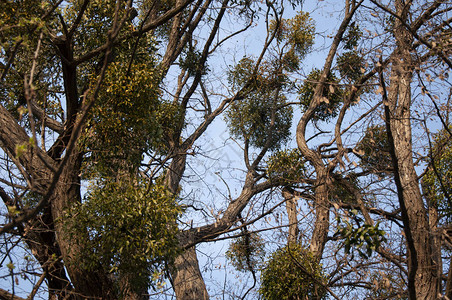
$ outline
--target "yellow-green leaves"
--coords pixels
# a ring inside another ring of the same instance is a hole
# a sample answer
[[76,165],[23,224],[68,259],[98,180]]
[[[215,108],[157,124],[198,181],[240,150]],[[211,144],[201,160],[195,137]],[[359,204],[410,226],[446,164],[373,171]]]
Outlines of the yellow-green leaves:
[[348,254],[355,249],[357,250],[360,256],[366,259],[370,258],[374,251],[378,250],[382,243],[386,241],[385,231],[379,228],[379,224],[378,221],[375,225],[365,224],[364,220],[358,216],[356,210],[352,210],[350,214],[358,226],[356,227],[346,219],[342,220],[345,224],[339,227],[336,234],[340,234],[340,236],[344,238],[344,251]]
[[15,152],[16,158],[19,158],[26,152],[34,146],[34,138],[32,137],[30,137],[28,142],[29,143],[25,142],[21,144],[17,144],[15,148]]
[[313,255],[299,244],[295,243],[291,243],[286,246],[274,252],[261,274],[261,286],[259,292],[264,300],[280,300],[303,299],[324,299],[326,292],[324,285],[327,281],[326,277],[323,272],[321,265],[317,263]]
[[[297,55],[299,60],[303,59],[310,50],[314,42],[315,27],[313,19],[310,18],[309,13],[304,12],[300,11],[296,16],[290,19],[282,19],[277,29],[277,38],[280,43],[286,43],[290,48]],[[274,31],[277,25],[274,21],[271,26],[272,26]]]
[[15,216],[19,214],[20,214],[21,211],[17,209],[18,208],[14,205],[7,205],[8,214],[11,216]]
[[[339,79],[334,74],[330,72],[327,77],[327,81],[323,89],[322,96],[323,101],[316,107],[314,115],[312,118],[315,121],[319,120],[324,121],[336,116],[340,105],[343,101],[343,89],[338,85]],[[302,109],[305,110],[309,107],[314,95],[314,91],[319,81],[321,72],[317,69],[313,69],[304,82],[299,91]]]
[[243,236],[239,237],[233,241],[231,243],[227,252],[226,251],[226,256],[233,266],[239,271],[248,271],[255,270],[259,269],[262,265],[265,255],[265,244],[262,238],[256,233],[252,233],[246,232]]
[[250,58],[244,57],[230,73],[230,81],[236,89],[246,86],[250,87],[244,100],[233,102],[226,113],[225,118],[228,123],[231,134],[240,139],[247,141],[253,146],[259,148],[268,147],[273,150],[279,148],[289,137],[293,111],[291,107],[286,105],[286,99],[284,92],[287,83],[286,78],[275,66],[269,63],[263,63],[258,70],[257,74],[253,74],[254,66],[254,61]]
[[443,218],[444,216],[449,223],[452,219],[452,156],[452,140],[450,134],[444,128],[434,136],[431,149],[429,149],[430,164],[423,178],[422,183],[423,190],[429,204],[440,209]]
[[86,237],[80,240],[85,242],[82,248],[86,249],[71,263],[85,264],[86,269],[95,268],[100,263],[106,272],[134,277],[134,283],[143,286],[148,284],[148,277],[162,267],[164,261],[170,261],[178,252],[176,236],[177,230],[176,220],[181,212],[181,207],[177,204],[176,197],[165,188],[160,181],[151,185],[147,182],[128,177],[124,177],[119,180],[105,180],[96,182],[97,185],[91,188],[84,202],[71,208],[66,219],[64,220],[70,234]]
[[20,158],[27,150],[28,148],[28,144],[26,143],[24,144],[20,144],[16,145],[15,150],[15,152],[16,158]]
[[337,57],[337,64],[339,72],[342,78],[346,79],[350,82],[355,82],[362,77],[364,68],[364,58],[356,51],[349,51],[345,52]]
[[343,39],[344,45],[344,49],[348,50],[352,50],[357,48],[359,40],[360,40],[362,36],[362,32],[359,27],[359,25],[355,22],[354,22],[347,27],[347,32],[345,35]]
[[392,168],[392,160],[390,154],[389,144],[385,126],[381,125],[377,125],[373,126],[369,126],[366,130],[364,137],[357,145],[356,150],[361,159],[361,167],[381,177],[386,176]]
[[15,267],[14,263],[10,262],[6,265],[8,269],[12,272],[15,268]]
[[125,63],[112,63],[106,73],[104,83],[95,106],[92,111],[92,118],[90,122],[90,128],[86,134],[86,141],[85,145],[90,155],[90,167],[96,166],[96,170],[107,175],[111,172],[115,173],[119,169],[135,169],[141,161],[143,153],[149,150],[160,151],[165,151],[167,137],[178,125],[181,120],[178,107],[173,104],[165,102],[160,99],[159,74],[153,62],[133,64],[129,72]]
[[288,184],[296,184],[300,182],[300,179],[305,177],[305,162],[301,155],[300,151],[297,149],[288,149],[286,150],[281,150],[274,153],[270,156],[267,162],[268,166],[267,171],[268,176],[272,179],[284,180]]

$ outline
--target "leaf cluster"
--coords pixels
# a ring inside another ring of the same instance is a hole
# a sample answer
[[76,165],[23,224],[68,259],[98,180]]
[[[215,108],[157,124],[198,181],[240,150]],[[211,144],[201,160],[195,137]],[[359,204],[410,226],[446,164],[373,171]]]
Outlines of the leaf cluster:
[[358,43],[361,38],[363,34],[359,26],[356,22],[352,22],[352,25],[351,23],[349,27],[348,25],[347,31],[343,39],[344,47],[344,49],[349,50],[353,50],[354,48],[355,50],[358,45]]
[[129,73],[125,70],[126,66],[120,62],[110,64],[105,76],[103,88],[99,92],[98,100],[92,110],[89,126],[84,135],[83,144],[89,155],[88,170],[93,168],[102,174],[110,175],[121,169],[136,169],[141,161],[143,153],[152,150],[163,154],[168,148],[168,140],[182,120],[178,105],[163,101],[160,97],[159,80],[160,76],[153,63],[134,63]]
[[[28,108],[25,109],[27,103],[25,98],[24,77],[28,77],[33,61],[34,53],[37,47],[41,32],[44,37],[41,41],[40,54],[36,61],[32,86],[34,91],[36,104],[42,108],[48,116],[55,119],[62,114],[61,105],[57,98],[58,92],[62,90],[61,85],[61,77],[58,77],[60,70],[58,66],[55,49],[46,37],[51,27],[57,22],[54,15],[49,16],[44,21],[42,18],[51,5],[46,1],[29,0],[31,1],[3,1],[1,5],[0,18],[0,61],[2,61],[0,68],[1,74],[6,69],[8,60],[15,62],[9,66],[9,71],[5,74],[0,91],[0,103],[5,106],[24,127],[29,128],[28,119]],[[40,133],[40,127],[35,128]]]
[[270,179],[274,179],[283,180],[287,182],[287,184],[295,184],[299,182],[300,178],[304,177],[306,169],[304,160],[298,148],[293,149],[280,150],[275,152],[268,158],[267,163],[267,173]]
[[374,125],[368,127],[362,140],[358,144],[356,148],[360,155],[361,161],[361,166],[364,170],[368,170],[383,178],[388,175],[388,171],[392,169],[392,159],[390,153],[390,148],[385,126],[383,125]]
[[452,197],[452,139],[449,133],[444,129],[434,135],[432,146],[429,150],[431,159],[430,164],[422,180],[422,185],[424,192],[428,199],[430,205],[437,207],[448,223],[452,220],[452,205],[450,197]]
[[[316,109],[312,118],[315,121],[326,121],[337,116],[340,105],[343,101],[344,92],[340,86],[338,86],[339,80],[331,71],[327,77],[327,82],[324,87],[322,93],[322,98],[324,99]],[[314,95],[314,90],[319,81],[321,73],[319,69],[313,69],[299,89],[299,96],[301,103],[302,110],[306,111],[310,105]]]
[[182,211],[177,202],[175,195],[166,190],[161,181],[151,184],[142,180],[124,177],[119,180],[98,180],[90,189],[83,203],[76,204],[67,211],[67,216],[63,221],[70,235],[84,236],[81,247],[82,251],[69,263],[82,264],[87,270],[94,269],[99,265],[107,272],[118,275],[127,275],[140,288],[149,284],[149,277],[164,266],[164,261],[171,261],[179,252],[176,236],[178,229],[175,221]]
[[274,20],[270,25],[270,30],[276,30],[276,37],[279,44],[285,44],[285,46],[288,50],[283,57],[283,62],[286,62],[286,66],[289,71],[293,71],[299,68],[299,64],[310,51],[314,43],[315,27],[314,21],[310,17],[309,13],[300,11],[292,19],[282,19],[278,25]]
[[226,256],[236,270],[244,272],[259,269],[261,268],[265,255],[265,244],[262,238],[256,233],[248,233],[248,232],[231,242],[229,248],[226,252]]
[[[330,200],[335,201],[340,201],[344,203],[351,204],[356,204],[356,199],[354,195],[339,181],[334,180],[336,181],[333,181],[332,188],[329,194],[330,198]],[[358,178],[355,174],[351,173],[343,179],[348,181],[355,189],[359,189],[359,184],[358,186],[359,181]]]
[[314,21],[310,17],[308,13],[300,11],[292,19],[282,19],[278,22],[274,21],[270,22],[270,31],[275,32],[276,34],[276,39],[280,54],[279,55],[280,58],[278,64],[281,64],[281,69],[289,72],[297,71],[300,67],[300,63],[311,50],[314,43],[315,27]]
[[359,226],[355,227],[352,223],[347,220],[343,220],[345,224],[339,227],[336,233],[341,235],[344,239],[344,249],[347,254],[349,254],[352,248],[356,249],[361,257],[367,259],[371,257],[373,252],[377,250],[382,243],[386,241],[385,234],[386,234],[384,230],[379,229],[379,224],[378,222],[374,225],[367,224],[361,225],[361,223],[364,223],[363,219],[357,215],[357,210],[350,211],[351,216]]
[[341,77],[346,79],[350,82],[357,82],[361,78],[362,74],[362,70],[364,70],[364,60],[362,56],[356,51],[349,51],[343,53],[337,57],[337,66]]
[[190,76],[194,76],[198,73],[202,74],[203,75],[207,74],[208,68],[204,66],[201,62],[201,52],[197,50],[193,49],[190,49],[185,51],[184,55],[180,57],[179,62],[179,67],[183,70],[187,71],[188,75]]
[[225,119],[229,126],[231,134],[237,138],[247,141],[254,147],[261,148],[268,146],[273,150],[279,148],[289,137],[293,111],[291,107],[286,105],[286,97],[282,94],[286,81],[286,77],[278,70],[273,68],[272,64],[263,64],[259,70],[258,74],[253,74],[254,70],[254,61],[250,58],[245,57],[239,63],[230,73],[229,80],[233,85],[239,88],[246,86],[251,81],[247,95],[243,100],[233,102],[225,115]]
[[267,263],[261,274],[261,285],[259,292],[263,299],[268,300],[325,299],[326,295],[325,285],[327,280],[321,266],[317,261],[312,253],[305,249],[299,243],[291,243],[286,246],[275,251]]
[[26,1],[2,1],[2,8],[0,12],[0,41],[4,42],[6,37],[11,35],[18,36],[23,36],[30,32],[37,27],[43,25],[43,20],[39,17],[43,16],[49,6],[48,1],[36,0],[28,0]]

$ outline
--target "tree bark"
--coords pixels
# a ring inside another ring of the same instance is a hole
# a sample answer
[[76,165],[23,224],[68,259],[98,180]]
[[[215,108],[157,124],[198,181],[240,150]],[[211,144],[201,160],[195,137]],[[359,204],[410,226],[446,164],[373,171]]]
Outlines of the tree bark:
[[[204,299],[209,299],[207,289],[199,268],[199,265],[196,254],[195,245],[183,251],[183,253],[176,257],[172,266],[170,267],[171,281],[177,300]],[[177,194],[179,189],[180,182],[185,169],[186,159],[185,151],[180,151],[184,154],[177,154],[173,159],[168,170],[165,183],[167,187],[172,193]],[[179,235],[179,244],[182,246],[188,243],[185,236],[183,233]]]
[[315,208],[316,220],[315,220],[313,233],[311,239],[310,250],[314,255],[317,259],[319,263],[320,261],[327,241],[329,229],[329,217],[330,207],[329,203],[328,194],[327,178],[325,170],[316,173],[320,177],[316,180],[317,186],[315,189]]
[[81,154],[76,152],[68,155],[71,155],[61,175],[53,196],[50,200],[53,219],[56,220],[55,227],[57,240],[70,278],[76,293],[72,296],[76,299],[87,297],[98,297],[104,299],[115,299],[114,285],[101,268],[90,270],[83,269],[78,261],[84,245],[83,235],[70,232],[69,233],[63,222],[67,210],[70,206],[81,201],[80,188],[80,178],[78,173],[80,169],[81,159]]
[[[431,245],[432,241],[429,232],[429,223],[420,190],[412,155],[412,139],[411,116],[410,110],[411,106],[411,84],[414,67],[411,54],[412,46],[412,36],[397,18],[395,24],[394,35],[397,42],[396,54],[392,62],[391,78],[385,105],[385,115],[388,132],[388,136],[395,173],[395,179],[402,215],[407,245],[408,265],[408,290],[410,299],[437,299],[439,289],[436,265],[433,260]],[[408,8],[403,0],[396,0],[396,11],[402,21],[406,21]]]
[[0,300],[25,300],[25,299],[14,295],[7,291],[3,289],[0,289]]
[[299,233],[297,214],[298,214],[297,209],[297,201],[296,197],[288,188],[284,188],[282,192],[282,194],[285,200],[286,208],[287,211],[289,224],[288,243],[295,242],[297,242]]
[[176,294],[176,298],[179,300],[192,300],[197,299],[201,300],[210,299],[203,279],[199,269],[199,265],[196,254],[195,247],[191,247],[183,252],[183,253],[176,258],[171,269],[172,281],[173,288]]

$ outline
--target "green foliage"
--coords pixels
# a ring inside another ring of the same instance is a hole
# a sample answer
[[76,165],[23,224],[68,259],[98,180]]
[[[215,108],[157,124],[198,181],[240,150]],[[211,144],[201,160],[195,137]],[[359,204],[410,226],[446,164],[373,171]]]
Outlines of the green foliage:
[[344,44],[345,42],[344,49],[349,50],[355,49],[358,45],[358,43],[362,36],[362,32],[359,27],[359,25],[354,22],[347,28],[347,31],[343,39]]
[[[77,29],[77,33],[74,39],[74,52],[83,53],[94,49],[105,43],[107,39],[107,33],[113,23],[113,19],[115,12],[116,4],[116,0],[95,0],[89,2],[80,24]],[[84,2],[80,0],[71,0],[63,13],[66,19],[72,23],[76,18]],[[126,2],[125,0],[119,11],[120,17],[125,13]]]
[[[282,19],[277,29],[277,39],[279,43],[286,42],[290,49],[288,53],[291,53],[291,55],[296,54],[298,61],[303,59],[307,55],[311,49],[314,42],[315,27],[313,19],[310,18],[309,13],[300,11],[296,16],[290,19]],[[271,25],[272,29],[275,30],[276,24],[274,21]]]
[[261,285],[259,292],[264,300],[285,300],[308,299],[325,299],[326,293],[324,286],[328,281],[322,270],[322,268],[311,253],[300,245],[295,243],[290,244],[274,252],[265,267],[261,274]]
[[358,144],[356,148],[361,159],[361,167],[365,170],[369,170],[381,177],[387,176],[392,168],[392,159],[389,150],[390,150],[385,125],[375,125],[367,127],[364,137]]
[[37,26],[42,26],[42,21],[39,16],[42,16],[49,5],[48,1],[36,0],[29,0],[25,1],[21,1],[2,1],[0,15],[0,28],[1,34],[0,39],[3,43],[6,34],[13,33],[15,36],[18,32],[21,34],[25,34],[29,30]]
[[300,178],[304,176],[306,170],[305,166],[305,162],[298,148],[292,149],[280,150],[275,152],[268,158],[267,163],[267,173],[269,177],[274,179],[285,180],[289,184],[294,184],[298,183]]
[[[234,102],[226,114],[226,120],[229,124],[231,134],[240,139],[248,140],[251,145],[259,148],[263,148],[268,144],[270,149],[277,149],[289,139],[291,122],[293,113],[291,107],[277,108],[285,104],[285,98],[273,100],[270,95],[255,94],[248,99],[240,101]],[[271,125],[272,119],[274,119],[274,126]],[[272,118],[272,112],[274,112],[274,118]]]
[[[325,121],[336,116],[338,112],[340,105],[343,101],[343,90],[336,84],[340,81],[334,74],[330,72],[327,77],[327,82],[323,89],[322,96],[324,100],[316,109],[312,119],[315,121],[319,120],[321,121]],[[303,85],[300,87],[299,94],[302,110],[306,111],[310,104],[314,95],[315,88],[320,78],[321,72],[317,69],[313,69],[306,79]]]
[[15,269],[15,267],[14,263],[10,262],[5,266],[9,269],[10,273],[11,272]]
[[[105,44],[108,36],[108,32],[113,26],[114,18],[117,0],[95,0],[89,2],[83,17],[73,38],[73,43],[74,53],[82,54],[100,47]],[[139,66],[142,64],[153,64],[156,56],[156,47],[157,43],[154,35],[150,33],[145,33],[138,40],[130,34],[135,28],[131,19],[127,19],[125,24],[121,29],[119,35],[123,37],[123,41],[114,47],[110,56],[111,61],[121,62],[124,67],[121,72],[128,73],[127,66],[131,61]],[[102,55],[96,58],[78,66],[77,69],[79,85],[85,88],[94,79],[93,77],[99,73],[105,57]],[[72,0],[65,10],[64,15],[69,24],[73,23],[77,17],[79,11],[84,2],[79,0]],[[127,1],[123,1],[119,6],[118,17],[121,18],[126,13]],[[141,14],[145,7],[145,3],[135,5]],[[156,75],[156,71],[152,69],[151,73]],[[130,38],[125,38],[128,34]]]
[[448,132],[443,129],[434,136],[432,147],[429,151],[433,160],[429,162],[431,164],[424,176],[422,182],[423,189],[428,198],[429,204],[439,208],[439,210],[448,223],[452,222],[452,205],[451,201],[452,193],[452,139]]
[[364,61],[363,57],[359,55],[358,51],[350,51],[342,54],[338,56],[337,60],[337,64],[341,77],[348,79],[349,82],[356,82],[362,75],[362,70],[364,66]]
[[133,64],[131,70],[127,73],[123,64],[119,63],[112,63],[106,73],[103,88],[99,91],[98,101],[92,111],[92,117],[90,121],[89,128],[85,134],[84,144],[90,156],[88,169],[94,168],[99,172],[108,176],[115,173],[120,169],[136,169],[141,161],[143,153],[149,150],[164,152],[167,148],[167,140],[182,121],[177,105],[161,100],[158,83],[159,75],[152,63],[145,64],[141,63]]
[[178,252],[176,235],[177,231],[176,219],[182,211],[174,196],[166,190],[160,181],[153,184],[137,179],[124,177],[119,180],[104,180],[96,182],[91,188],[84,202],[73,206],[67,213],[67,217],[63,221],[69,232],[69,239],[71,234],[84,237],[81,253],[69,263],[79,264],[88,270],[94,270],[99,265],[107,272],[119,275],[127,275],[137,287],[146,287],[149,283],[149,277],[163,267],[165,261],[170,261]]
[[[238,90],[243,87],[248,81],[253,79],[254,75],[253,72],[255,63],[253,59],[249,57],[243,57],[235,67],[231,70],[229,72],[228,80],[235,90]],[[253,81],[251,88],[254,89],[258,87],[258,82]]]
[[247,87],[245,99],[232,103],[230,109],[226,114],[226,120],[229,124],[231,134],[235,137],[249,141],[250,145],[260,148],[269,145],[272,150],[278,149],[289,137],[292,115],[292,108],[286,105],[286,98],[283,93],[294,86],[286,72],[298,71],[300,62],[310,50],[314,42],[315,25],[308,13],[299,12],[293,19],[282,19],[280,23],[273,22],[269,25],[271,30],[276,30],[276,36],[280,52],[280,59],[262,62],[256,71],[254,59],[245,56],[230,72],[229,81],[235,90]]
[[226,252],[226,256],[236,270],[244,272],[259,269],[263,262],[265,254],[265,245],[263,240],[258,234],[254,233],[247,233],[244,235],[239,237],[230,243],[228,250]]
[[352,210],[350,213],[352,219],[356,222],[358,226],[356,227],[350,222],[348,218],[342,221],[346,223],[345,225],[341,225],[338,229],[336,234],[340,234],[344,239],[344,249],[347,254],[350,253],[351,249],[354,248],[358,251],[359,255],[364,258],[367,259],[371,257],[372,253],[378,249],[382,243],[386,241],[385,234],[384,230],[379,229],[379,224],[378,222],[374,225],[367,224],[361,225],[361,223],[364,223],[363,219],[357,216],[357,210]]
[[184,56],[181,56],[179,60],[179,64],[180,68],[186,71],[187,71],[189,76],[195,76],[198,72],[202,75],[205,75],[207,72],[207,68],[204,67],[201,63],[201,52],[193,49],[192,49],[185,51],[185,52]]
[[[344,203],[351,204],[356,204],[356,199],[354,195],[340,182],[335,180],[334,182],[333,180],[332,188],[329,193],[330,199],[330,200],[335,201],[340,201]],[[354,188],[359,189],[357,176],[352,173],[345,177],[344,179],[349,181],[349,182]]]
[[262,148],[268,145],[270,149],[276,149],[289,139],[293,111],[291,107],[286,105],[286,99],[282,92],[285,82],[285,77],[277,70],[272,69],[272,64],[265,64],[261,67],[257,76],[253,76],[254,61],[249,58],[243,58],[230,74],[230,82],[235,86],[239,88],[244,86],[251,78],[253,78],[249,93],[245,99],[233,102],[226,113],[225,118],[229,126],[231,134],[237,138],[249,141],[250,145],[258,148]]
[[[13,58],[14,63],[9,66],[9,72],[5,74],[0,91],[0,103],[6,107],[22,124],[25,128],[29,128],[25,96],[24,83],[24,75],[30,72],[33,57],[36,50],[40,34],[41,32],[44,38],[41,43],[40,54],[36,61],[33,86],[37,104],[43,107],[48,116],[55,118],[61,113],[60,106],[55,96],[61,89],[61,78],[57,76],[59,71],[55,56],[55,49],[51,46],[46,38],[51,27],[57,22],[55,16],[51,15],[45,21],[41,18],[51,6],[48,1],[29,0],[31,1],[2,1],[0,15],[0,59],[2,63],[0,69],[3,73],[6,63]],[[40,127],[35,128],[40,133]]]

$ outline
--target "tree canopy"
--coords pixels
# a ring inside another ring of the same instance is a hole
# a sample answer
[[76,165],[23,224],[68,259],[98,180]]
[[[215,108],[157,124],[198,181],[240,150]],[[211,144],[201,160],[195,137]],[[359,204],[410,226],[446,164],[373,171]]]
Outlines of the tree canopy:
[[0,254],[0,299],[215,299],[452,299],[452,231],[451,86],[449,74],[451,67],[451,1],[357,0],[336,1],[138,0],[7,0],[0,2]]

